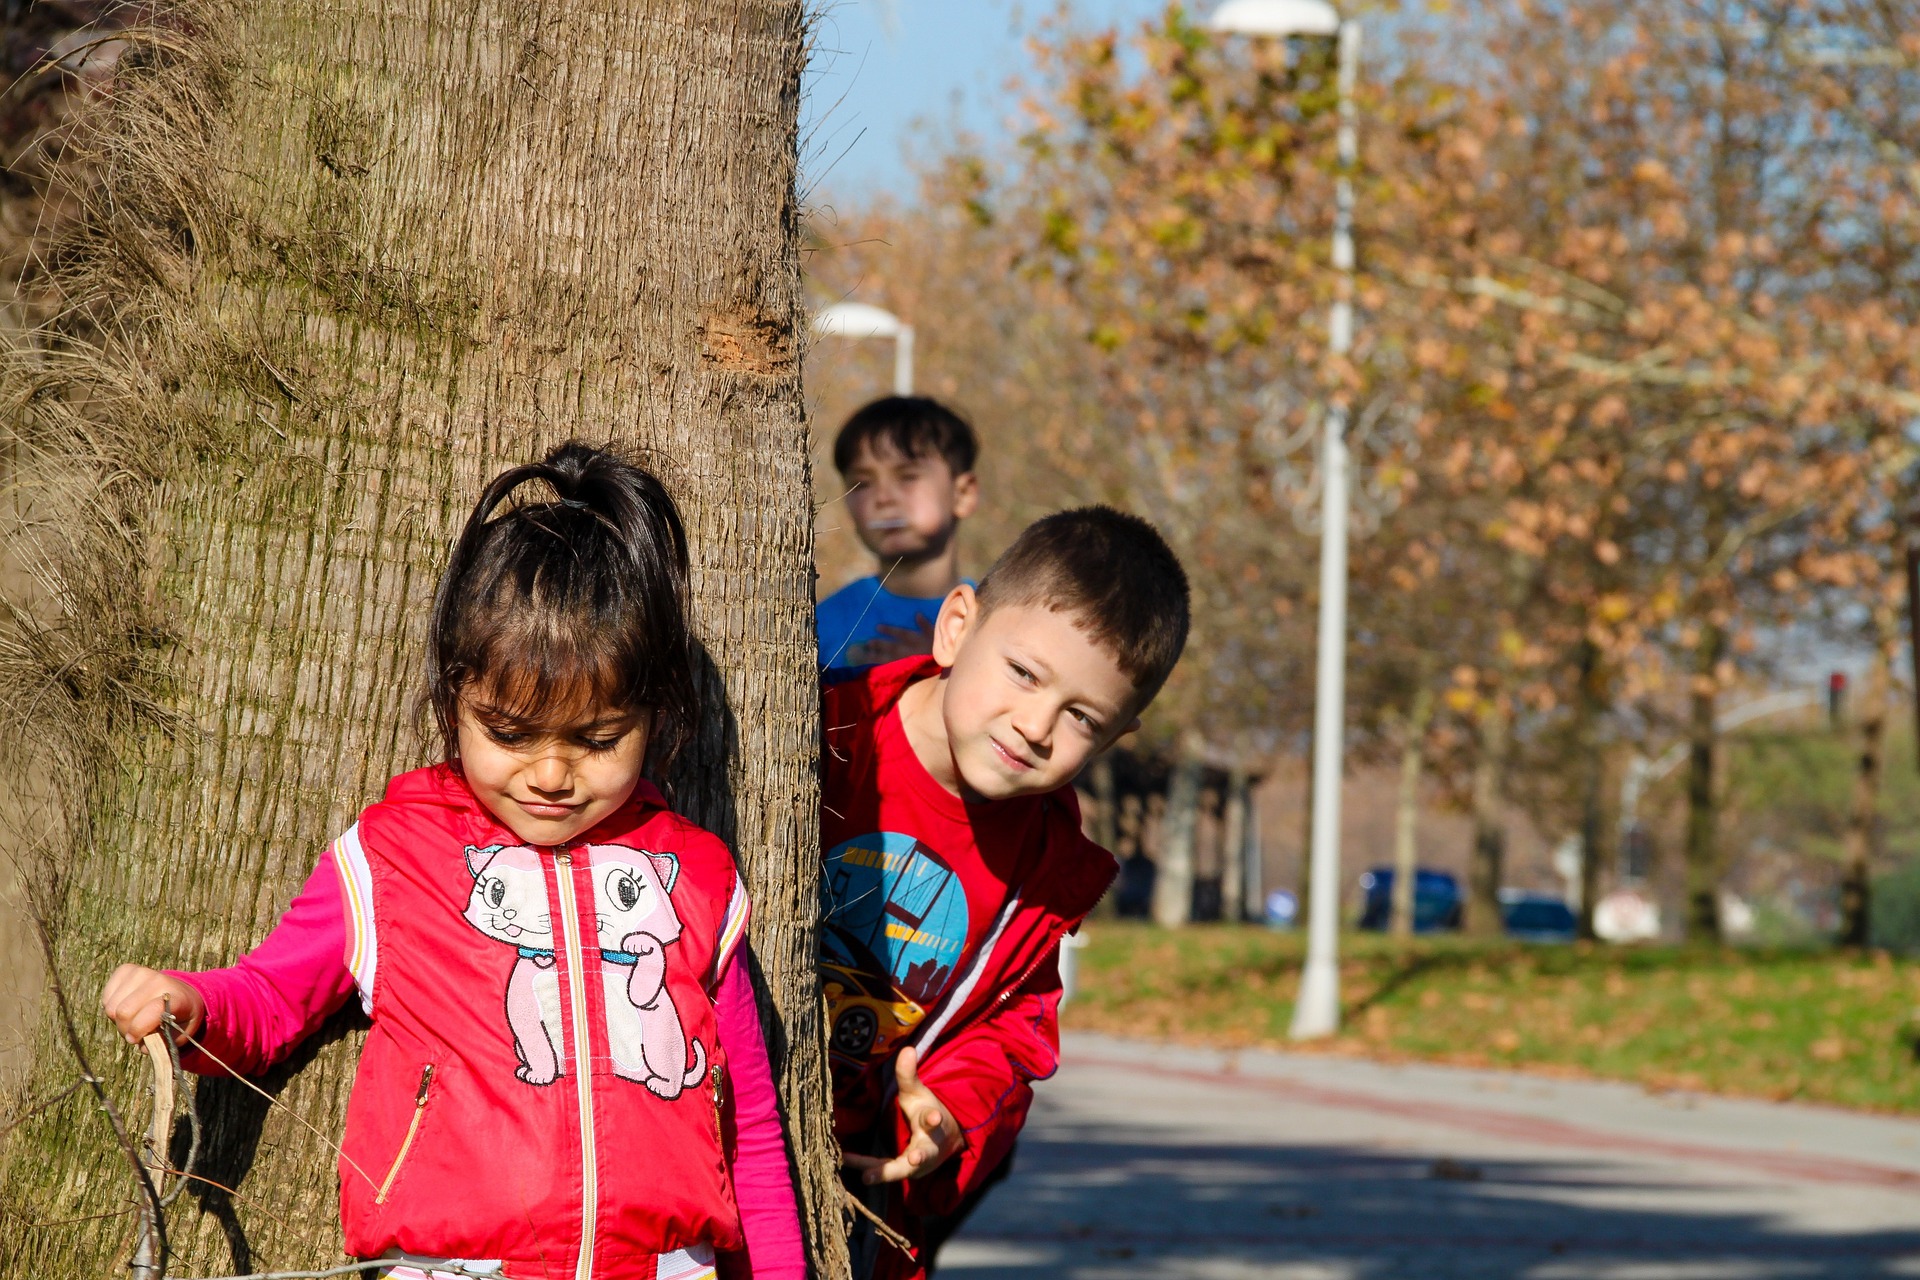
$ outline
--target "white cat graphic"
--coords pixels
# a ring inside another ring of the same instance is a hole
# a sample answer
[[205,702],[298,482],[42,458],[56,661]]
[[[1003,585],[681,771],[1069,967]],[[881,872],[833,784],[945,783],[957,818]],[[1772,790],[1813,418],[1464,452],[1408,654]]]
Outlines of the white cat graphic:
[[[659,1097],[671,1100],[704,1076],[707,1056],[697,1040],[689,1041],[666,985],[666,947],[678,939],[683,928],[670,898],[680,865],[672,855],[597,844],[586,849],[594,882],[594,944],[601,949],[608,1040],[616,1075],[642,1083]],[[464,918],[488,937],[517,946],[521,954],[510,975],[506,995],[506,1014],[521,1062],[515,1074],[526,1083],[544,1086],[563,1074],[561,1008],[545,874],[536,851],[519,845],[466,849],[467,866],[475,881]]]

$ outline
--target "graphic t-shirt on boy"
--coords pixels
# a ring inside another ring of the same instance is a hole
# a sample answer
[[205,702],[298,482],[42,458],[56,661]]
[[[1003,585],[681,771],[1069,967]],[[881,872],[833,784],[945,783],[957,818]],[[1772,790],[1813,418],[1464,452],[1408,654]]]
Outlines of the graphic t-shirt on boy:
[[878,780],[824,812],[821,953],[823,985],[829,1003],[830,1053],[838,1106],[872,1105],[868,1093],[884,1089],[891,1074],[870,1068],[888,1060],[934,1010],[991,928],[1012,884],[1021,883],[1043,846],[1046,818],[1042,796],[970,805],[938,784],[914,754],[896,705],[843,748],[872,758],[844,762]]
[[895,656],[890,648],[879,653],[870,648],[876,641],[888,646],[896,638],[889,632],[882,632],[881,626],[912,633],[930,629],[938,615],[944,597],[921,598],[898,595],[886,589],[877,575],[855,581],[818,603],[816,613],[820,665],[822,669],[868,666]]

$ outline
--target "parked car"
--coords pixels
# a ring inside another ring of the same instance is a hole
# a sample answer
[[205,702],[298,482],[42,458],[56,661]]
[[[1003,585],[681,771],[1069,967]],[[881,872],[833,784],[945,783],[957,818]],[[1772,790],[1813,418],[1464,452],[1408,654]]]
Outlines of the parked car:
[[[1416,869],[1414,888],[1414,928],[1417,933],[1457,930],[1461,923],[1462,903],[1459,883],[1452,874],[1426,869]],[[1360,886],[1366,894],[1359,927],[1384,932],[1390,925],[1392,889],[1395,872],[1390,868],[1376,868],[1360,876]]]
[[1568,943],[1576,940],[1578,929],[1577,917],[1565,901],[1553,895],[1528,891],[1503,889],[1500,894],[1505,932],[1508,936],[1522,941],[1540,943]]

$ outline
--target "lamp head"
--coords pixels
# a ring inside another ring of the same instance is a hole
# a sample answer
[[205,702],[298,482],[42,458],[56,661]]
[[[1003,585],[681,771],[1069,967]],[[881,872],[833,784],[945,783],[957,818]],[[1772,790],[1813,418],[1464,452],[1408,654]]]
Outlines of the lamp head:
[[899,317],[881,308],[869,304],[841,301],[818,312],[811,323],[815,334],[854,338],[898,338],[905,326]]
[[1268,37],[1283,37],[1301,35],[1333,36],[1338,33],[1341,23],[1340,13],[1326,0],[1226,0],[1213,13],[1206,23],[1209,29],[1218,33]]

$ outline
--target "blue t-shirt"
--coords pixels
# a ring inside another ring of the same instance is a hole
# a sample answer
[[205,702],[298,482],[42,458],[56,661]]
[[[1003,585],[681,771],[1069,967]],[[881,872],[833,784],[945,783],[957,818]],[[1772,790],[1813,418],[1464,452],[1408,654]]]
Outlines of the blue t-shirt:
[[869,653],[867,645],[874,641],[890,642],[895,639],[878,630],[883,625],[914,633],[930,626],[937,617],[944,597],[920,598],[900,596],[885,589],[877,576],[869,576],[848,585],[817,604],[816,618],[821,669],[866,667],[893,655]]

